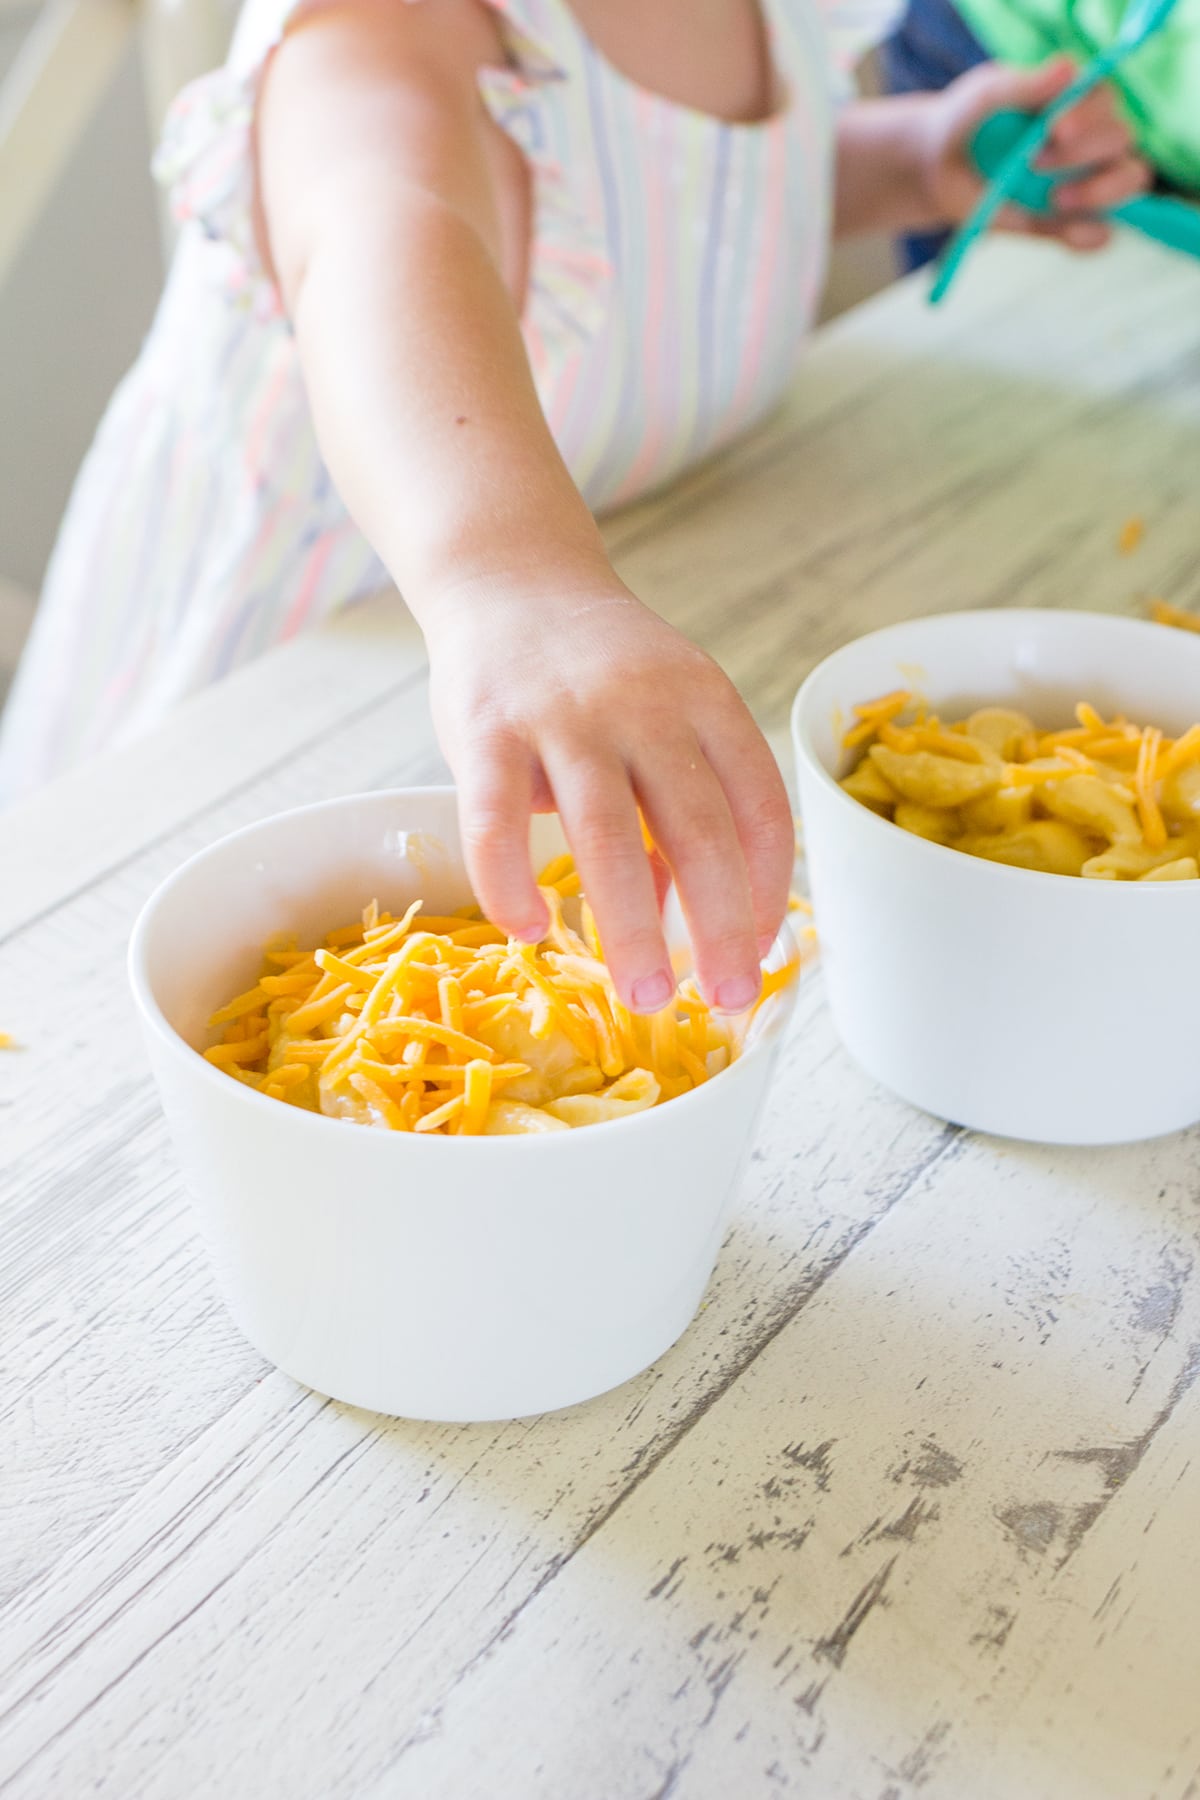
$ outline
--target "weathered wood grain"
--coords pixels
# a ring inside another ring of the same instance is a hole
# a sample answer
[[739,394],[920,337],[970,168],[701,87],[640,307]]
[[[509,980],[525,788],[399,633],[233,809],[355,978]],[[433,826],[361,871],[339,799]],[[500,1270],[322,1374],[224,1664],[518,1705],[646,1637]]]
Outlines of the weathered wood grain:
[[[1195,1282],[1197,1133],[1150,1150],[1067,1154],[964,1140],[929,1171],[676,1449],[667,1479],[634,1491],[560,1578],[517,1616],[501,1651],[473,1665],[400,1753],[379,1793],[411,1795],[602,1793],[615,1796],[803,1793],[896,1800],[920,1793],[1059,1800],[1155,1794],[1180,1800],[1200,1774],[1199,1641],[1162,1584],[1145,1591],[1124,1558],[1188,1562],[1172,1481],[1136,1480],[1178,1412],[1200,1420],[1200,1285]],[[551,1668],[565,1704],[523,1732],[522,1683]],[[1092,1614],[1116,1576],[1131,1583],[1117,1647]],[[1104,1588],[1075,1566],[1102,1533]],[[1159,1682],[1155,1638],[1173,1636],[1183,1656]],[[1174,1441],[1174,1482],[1187,1463],[1183,1420]],[[1081,1699],[1072,1688],[1097,1654],[1110,1679],[1094,1670]]]
[[14,873],[0,884],[0,941],[44,908],[54,908],[160,836],[177,831],[185,812],[196,813],[230,793],[261,782],[270,769],[287,763],[298,748],[316,749],[327,732],[344,728],[352,714],[369,711],[382,699],[411,716],[414,705],[424,720],[423,651],[416,627],[395,597],[386,596],[348,611],[323,629],[318,645],[311,638],[297,640],[273,653],[271,682],[275,704],[263,707],[260,672],[252,667],[238,671],[217,687],[183,703],[154,735],[154,778],[147,780],[146,745],[135,743],[86,765],[2,813],[4,869]]
[[[646,1377],[586,1409],[507,1427],[437,1428],[381,1421],[302,1396],[284,1378],[238,1365],[236,1343],[221,1360],[243,1391],[195,1445],[180,1443],[159,1478],[147,1481],[101,1530],[89,1533],[78,1500],[65,1496],[70,1549],[38,1584],[12,1597],[0,1652],[18,1706],[0,1729],[0,1770],[15,1767],[51,1737],[30,1776],[55,1790],[96,1778],[96,1710],[70,1729],[77,1706],[120,1673],[104,1700],[138,1732],[158,1692],[167,1712],[152,1727],[170,1746],[174,1778],[198,1793],[217,1781],[227,1731],[286,1776],[286,1793],[354,1792],[355,1770],[338,1777],[312,1762],[312,1741],[297,1720],[290,1749],[276,1746],[278,1709],[298,1661],[314,1683],[301,1709],[322,1736],[347,1706],[374,1722],[361,1747],[370,1770],[440,1697],[466,1655],[479,1655],[510,1617],[598,1529],[626,1491],[651,1477],[702,1411],[820,1289],[871,1227],[955,1140],[944,1128],[888,1104],[876,1111],[852,1179],[846,1142],[829,1136],[831,1095],[858,1081],[811,1031],[797,1032],[789,1050],[793,1081],[810,1091],[807,1155],[795,1150],[794,1100],[778,1089],[745,1198],[746,1208],[695,1330]],[[355,1655],[326,1668],[319,1650],[330,1629],[311,1599],[328,1582],[353,1611]],[[257,1613],[259,1689],[242,1661],[218,1654],[248,1605]],[[170,1387],[190,1346],[161,1345],[163,1387]],[[201,1663],[212,1706],[196,1711],[182,1697]],[[114,1763],[122,1793],[141,1792],[135,1765]],[[125,1331],[115,1270],[110,1332]],[[5,1461],[29,1442],[6,1427]],[[47,1593],[54,1593],[55,1628],[45,1635]],[[197,1260],[194,1273],[205,1297],[208,1277]],[[69,1446],[51,1446],[60,1464]]]
[[[202,695],[157,738],[83,772],[0,823],[0,1020],[26,1047],[0,1059],[0,1791],[37,1800],[99,1790],[130,1798],[636,1800],[792,1794],[842,1800],[1198,1800],[1200,1749],[1196,1432],[1200,1419],[1200,1135],[1101,1154],[1034,1150],[969,1138],[882,1096],[841,1055],[810,977],[720,1267],[696,1325],[647,1375],[583,1409],[502,1426],[433,1428],[361,1414],[294,1387],[240,1341],[216,1300],[141,1057],[122,967],[129,925],[150,888],[187,854],[252,817],[331,793],[440,777],[412,624],[386,600]],[[1133,609],[1147,591],[1200,603],[1200,339],[1194,269],[1131,243],[1112,258],[1076,264],[1026,246],[990,245],[950,311],[931,317],[910,288],[887,295],[822,335],[792,401],[767,429],[660,500],[609,523],[609,539],[630,582],[715,651],[737,677],[777,745],[793,686],[813,659],[854,632],[926,609],[1023,601]],[[1116,555],[1119,524],[1139,512],[1149,528],[1135,557]]]

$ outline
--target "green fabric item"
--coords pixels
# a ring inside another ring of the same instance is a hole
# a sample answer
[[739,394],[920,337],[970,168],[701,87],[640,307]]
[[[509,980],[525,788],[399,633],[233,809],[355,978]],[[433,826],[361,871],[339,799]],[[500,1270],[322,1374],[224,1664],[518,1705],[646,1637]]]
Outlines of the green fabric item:
[[[1161,30],[1126,62],[1113,79],[1141,151],[1162,174],[1181,187],[1200,192],[1200,0],[1181,0]],[[1067,53],[1083,63],[1113,42],[1128,0],[954,0],[964,18],[991,56],[1016,64],[1032,65],[1056,53]]]

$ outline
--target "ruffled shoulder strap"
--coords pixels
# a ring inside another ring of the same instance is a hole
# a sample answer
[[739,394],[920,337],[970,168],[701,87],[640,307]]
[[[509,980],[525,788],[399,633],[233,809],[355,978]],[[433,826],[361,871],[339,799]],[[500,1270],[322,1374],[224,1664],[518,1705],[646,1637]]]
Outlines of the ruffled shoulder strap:
[[193,225],[225,249],[225,285],[231,298],[263,318],[282,317],[280,298],[260,259],[254,226],[253,124],[263,73],[269,59],[290,24],[313,0],[249,0],[242,13],[227,62],[219,69],[187,85],[169,110],[153,166],[154,175],[167,191],[173,217],[181,226]]
[[[187,86],[172,104],[153,163],[154,176],[167,191],[173,217],[179,224],[197,227],[225,252],[224,282],[231,299],[263,318],[282,317],[282,305],[258,253],[254,223],[254,119],[265,66],[291,23],[319,0],[246,0],[226,64]],[[561,78],[563,71],[555,49],[565,25],[562,0],[487,0],[501,18],[510,71],[485,72],[480,84],[502,114],[511,117],[511,108],[501,96],[507,74],[531,87]],[[396,4],[417,4],[421,0],[396,0]]]

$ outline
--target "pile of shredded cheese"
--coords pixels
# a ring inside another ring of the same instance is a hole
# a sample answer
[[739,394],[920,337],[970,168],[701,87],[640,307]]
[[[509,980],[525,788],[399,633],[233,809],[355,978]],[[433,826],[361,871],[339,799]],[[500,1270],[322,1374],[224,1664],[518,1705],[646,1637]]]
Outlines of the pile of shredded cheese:
[[[321,947],[306,951],[290,940],[268,946],[260,981],[216,1012],[209,1023],[222,1039],[203,1053],[209,1062],[262,1093],[287,1104],[390,1130],[441,1135],[505,1135],[554,1132],[624,1116],[677,1097],[718,1075],[738,1053],[745,1023],[713,1015],[690,979],[682,982],[671,1005],[650,1019],[633,1016],[621,1003],[604,964],[594,922],[570,858],[564,855],[544,870],[539,882],[552,919],[547,939],[536,946],[521,945],[470,909],[450,917],[425,917],[418,901],[399,919],[368,905],[359,924],[331,932]],[[759,1005],[795,977],[796,963],[765,975]]]
[[1200,723],[1173,740],[1153,726],[1140,727],[1121,717],[1106,721],[1086,702],[1076,706],[1076,725],[1051,732],[1038,731],[1027,716],[1008,708],[987,706],[961,721],[945,724],[908,690],[899,690],[854,708],[856,722],[844,736],[844,748],[863,752],[841,784],[855,799],[913,833],[973,855],[1039,871],[1100,879],[1157,881],[1200,878]]

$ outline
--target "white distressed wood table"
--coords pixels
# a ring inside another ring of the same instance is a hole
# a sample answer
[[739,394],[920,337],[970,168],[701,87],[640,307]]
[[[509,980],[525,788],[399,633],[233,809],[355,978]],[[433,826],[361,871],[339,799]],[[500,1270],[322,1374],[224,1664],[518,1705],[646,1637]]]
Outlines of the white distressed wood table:
[[[1200,1134],[1092,1154],[985,1141],[911,1111],[865,1081],[838,1048],[811,976],[718,1271],[696,1325],[656,1367],[615,1393],[568,1413],[495,1426],[436,1428],[366,1415],[294,1386],[240,1340],[215,1296],[140,1049],[122,959],[133,914],[159,878],[203,843],[266,812],[347,790],[437,777],[419,646],[395,603],[381,602],[267,659],[186,708],[150,742],[96,764],[0,821],[0,1020],[24,1046],[0,1059],[0,1607],[0,1792],[39,1797],[498,1800],[732,1800],[781,1795],[859,1800],[1197,1800],[1200,1784]],[[851,634],[918,611],[1019,602],[1132,610],[1149,591],[1200,606],[1200,270],[1132,243],[1086,264],[1028,246],[992,245],[940,317],[902,287],[825,332],[779,419],[663,499],[613,523],[611,545],[633,585],[721,656],[773,732],[807,666]],[[1133,513],[1147,522],[1143,546],[1120,557],[1118,528]]]

